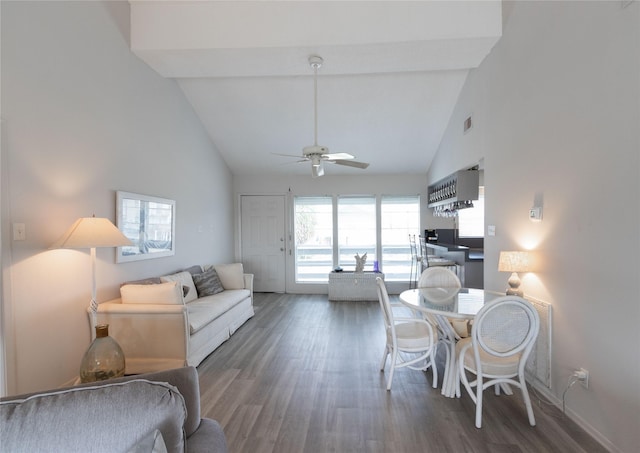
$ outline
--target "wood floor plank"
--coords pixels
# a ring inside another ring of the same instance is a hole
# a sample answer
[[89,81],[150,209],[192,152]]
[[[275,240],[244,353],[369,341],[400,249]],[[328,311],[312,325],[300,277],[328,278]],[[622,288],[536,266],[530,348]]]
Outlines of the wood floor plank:
[[[529,426],[523,400],[517,392],[512,396],[496,396],[490,391],[485,392],[483,429],[474,427],[474,404],[466,394],[460,399],[445,398],[440,393],[441,382],[436,390],[431,387],[432,373],[406,369],[396,370],[392,391],[386,391],[386,373],[378,369],[386,340],[378,302],[329,302],[326,295],[259,294],[255,295],[255,316],[199,365],[202,415],[217,420],[223,425],[231,453],[364,452],[448,452],[455,453],[602,452],[607,451],[557,409],[532,396],[537,427]],[[438,354],[438,366],[442,370],[444,355]]]

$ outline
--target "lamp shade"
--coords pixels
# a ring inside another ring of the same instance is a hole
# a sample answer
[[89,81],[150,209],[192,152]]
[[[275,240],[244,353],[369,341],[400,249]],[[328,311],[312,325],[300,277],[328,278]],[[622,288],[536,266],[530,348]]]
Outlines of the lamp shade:
[[87,217],[78,219],[63,235],[60,239],[53,244],[50,248],[69,248],[73,249],[86,248],[113,247],[133,245],[131,241],[109,220],[105,218]]
[[523,251],[500,251],[498,270],[505,272],[528,272],[532,270],[533,264],[533,256],[531,252]]

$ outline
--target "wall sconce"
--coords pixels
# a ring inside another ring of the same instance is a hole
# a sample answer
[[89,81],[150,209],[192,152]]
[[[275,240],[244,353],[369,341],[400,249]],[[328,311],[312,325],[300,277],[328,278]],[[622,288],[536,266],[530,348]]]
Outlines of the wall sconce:
[[498,270],[502,272],[512,272],[512,273],[508,280],[509,287],[505,294],[523,297],[523,292],[520,288],[521,281],[518,275],[518,272],[528,272],[532,270],[533,264],[533,253],[526,251],[500,251]]

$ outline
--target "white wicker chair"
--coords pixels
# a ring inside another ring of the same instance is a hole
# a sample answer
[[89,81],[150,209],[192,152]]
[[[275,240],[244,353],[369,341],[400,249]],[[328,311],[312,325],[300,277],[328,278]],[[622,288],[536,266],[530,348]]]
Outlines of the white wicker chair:
[[[456,346],[460,379],[476,406],[475,426],[481,429],[482,417],[482,392],[489,387],[496,386],[496,394],[499,394],[499,386],[505,384],[513,385],[521,389],[531,427],[536,424],[524,374],[525,364],[537,337],[540,325],[539,316],[534,307],[527,301],[517,296],[504,296],[486,304],[476,315],[470,337],[459,341]],[[476,379],[470,382],[466,372],[476,375]]]
[[386,342],[384,354],[379,369],[384,372],[388,356],[391,355],[391,366],[387,382],[387,390],[391,389],[395,369],[404,367],[424,371],[431,367],[433,375],[433,388],[437,387],[438,376],[435,361],[435,346],[437,342],[437,333],[434,327],[423,319],[395,317],[390,304],[388,295],[384,281],[380,277],[376,278],[378,294],[386,332]]
[[[455,273],[448,269],[443,267],[431,267],[423,271],[418,282],[418,288],[461,288],[461,282]],[[467,320],[454,320],[443,317],[438,317],[424,313],[424,317],[432,324],[438,327],[438,338],[439,342],[451,344],[460,339],[462,335],[455,328],[461,325],[460,329],[467,329]],[[450,354],[450,348],[446,346],[445,350],[447,355],[446,359],[448,364],[451,359]]]
[[450,287],[461,288],[461,282],[455,273],[448,269],[443,267],[430,267],[423,271],[418,282],[418,288],[437,287]]

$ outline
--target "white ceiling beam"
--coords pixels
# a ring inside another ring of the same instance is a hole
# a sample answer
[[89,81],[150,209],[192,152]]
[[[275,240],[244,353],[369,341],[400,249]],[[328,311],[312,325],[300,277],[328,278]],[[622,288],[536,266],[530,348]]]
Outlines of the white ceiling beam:
[[348,74],[463,69],[477,66],[501,36],[502,18],[500,1],[422,1],[418,2],[376,1],[337,2],[331,1],[167,1],[132,0],[131,5],[131,49],[164,77],[209,77],[295,75],[306,74],[304,62],[311,53],[321,54],[329,63],[323,69],[324,74]]

